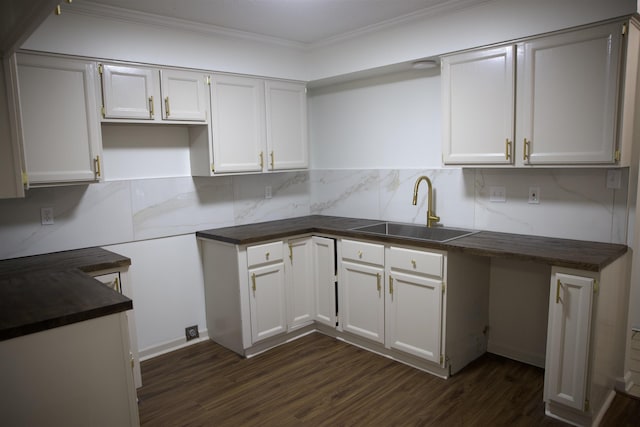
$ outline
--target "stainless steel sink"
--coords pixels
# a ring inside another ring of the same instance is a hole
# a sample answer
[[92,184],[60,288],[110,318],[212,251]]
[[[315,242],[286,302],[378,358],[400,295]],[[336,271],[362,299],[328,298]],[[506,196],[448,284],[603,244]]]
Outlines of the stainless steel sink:
[[351,230],[374,234],[400,237],[404,237],[423,240],[439,242],[446,242],[476,233],[478,231],[441,227],[434,227],[428,228],[423,225],[388,222],[382,222],[376,224],[360,227],[356,227]]

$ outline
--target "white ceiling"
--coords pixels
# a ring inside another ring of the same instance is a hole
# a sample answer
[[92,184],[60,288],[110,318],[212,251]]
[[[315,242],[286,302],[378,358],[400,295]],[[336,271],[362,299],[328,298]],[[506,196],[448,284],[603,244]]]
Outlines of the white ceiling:
[[439,10],[467,6],[488,0],[92,0],[93,3],[173,18],[235,30],[253,33],[305,44],[315,44],[335,37],[408,18],[412,15],[434,13]]

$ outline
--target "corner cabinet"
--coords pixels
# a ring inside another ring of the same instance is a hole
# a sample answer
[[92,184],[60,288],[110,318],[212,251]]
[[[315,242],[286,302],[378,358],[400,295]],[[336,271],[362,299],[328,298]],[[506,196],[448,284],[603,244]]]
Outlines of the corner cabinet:
[[[623,53],[628,23],[616,22],[532,39],[515,44],[442,57],[443,147],[443,160],[444,164],[533,166],[558,165],[623,165],[620,159],[621,141],[618,123],[620,98],[624,96],[620,78],[625,65]],[[635,79],[635,73],[630,73],[629,78]]]
[[26,173],[24,180],[26,185],[30,187],[72,183],[88,183],[101,181],[101,137],[96,99],[95,83],[97,74],[95,62],[32,54],[17,54],[17,78],[19,119],[18,132],[22,140]]

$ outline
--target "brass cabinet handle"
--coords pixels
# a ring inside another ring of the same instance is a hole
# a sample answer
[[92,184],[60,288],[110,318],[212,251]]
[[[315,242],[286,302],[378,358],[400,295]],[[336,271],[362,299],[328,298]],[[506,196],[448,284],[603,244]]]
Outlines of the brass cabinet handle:
[[270,163],[272,171],[274,168],[274,151],[271,151],[270,155],[271,159],[271,163]]
[[255,273],[252,273],[251,277],[252,281],[252,289],[255,296],[256,288],[256,277]]
[[260,161],[260,168],[263,168],[264,166],[264,161],[263,154],[265,154],[261,151],[259,155]]
[[165,97],[165,107],[166,117],[169,117],[170,115],[170,110],[169,97]]
[[96,178],[100,178],[101,174],[100,156],[96,156],[94,160],[95,173],[96,177]]
[[393,295],[393,277],[391,276],[389,276],[389,291],[390,295]]
[[292,244],[290,243],[288,244],[289,250],[289,257],[292,263],[293,260],[293,257]]
[[512,154],[511,150],[512,142],[507,138],[506,137],[505,144],[505,159],[508,160],[511,158]]
[[361,258],[362,258],[363,254],[363,252],[359,250],[358,251],[358,257]]
[[560,303],[560,296],[561,282],[559,278],[557,281],[556,299],[556,304]]
[[377,279],[377,289],[379,293],[381,290],[381,277],[380,273],[376,273]]
[[153,96],[150,96],[149,99],[149,103],[150,117],[153,118],[154,118],[154,100]]
[[414,258],[413,260],[412,258],[411,263],[414,269],[416,268],[417,264],[416,260]]
[[269,251],[268,253],[267,251],[265,254],[265,259],[268,260],[270,255]]
[[524,139],[523,160],[527,161],[529,159],[530,155],[530,142],[532,141],[528,141],[525,137]]

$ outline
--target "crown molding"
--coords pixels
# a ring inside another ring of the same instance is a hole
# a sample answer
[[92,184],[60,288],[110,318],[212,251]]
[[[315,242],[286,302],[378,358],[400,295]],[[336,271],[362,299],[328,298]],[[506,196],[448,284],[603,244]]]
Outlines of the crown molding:
[[407,14],[364,27],[332,37],[330,37],[308,45],[310,50],[321,48],[340,43],[369,34],[421,20],[467,8],[469,8],[496,1],[494,0],[446,0],[438,4]]
[[301,50],[308,49],[307,44],[255,33],[231,29],[225,27],[201,23],[144,12],[137,11],[95,3],[88,1],[75,2],[70,5],[62,4],[64,13],[75,14],[130,23],[141,24],[208,35],[212,35],[243,39],[255,42],[276,45]]

